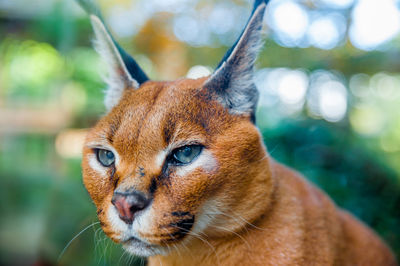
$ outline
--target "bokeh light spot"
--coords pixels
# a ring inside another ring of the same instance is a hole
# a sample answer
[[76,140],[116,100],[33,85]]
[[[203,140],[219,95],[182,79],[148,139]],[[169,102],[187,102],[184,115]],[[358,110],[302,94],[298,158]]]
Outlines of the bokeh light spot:
[[394,1],[390,0],[359,0],[352,13],[353,22],[350,28],[349,37],[355,47],[365,50],[371,50],[376,48],[380,45],[392,39],[400,30],[400,13]]
[[347,93],[346,89],[343,84],[337,81],[329,81],[322,85],[320,89],[319,98],[319,106],[322,117],[326,120],[330,122],[337,122],[343,119],[346,113],[347,109]]
[[382,130],[385,123],[385,119],[384,115],[381,110],[380,110],[372,105],[363,104],[365,105],[360,105],[354,108],[350,114],[349,119],[350,117],[350,122],[355,131],[363,135],[378,135]]
[[325,49],[331,49],[338,45],[339,42],[344,38],[345,28],[346,26],[345,19],[342,15],[336,14],[328,16],[321,16],[315,19],[311,24],[307,33],[310,44],[318,48]]
[[351,6],[354,2],[354,0],[320,0],[324,3],[330,6],[337,8],[347,8]]
[[303,72],[298,70],[294,70],[292,71],[288,71],[282,76],[278,82],[278,89],[277,87],[278,94],[282,102],[290,105],[295,104],[302,103],[304,100],[308,85],[308,79],[307,75]]
[[211,70],[210,68],[205,66],[198,65],[190,68],[186,76],[186,77],[191,79],[195,79],[203,77],[210,75],[212,71]]
[[283,45],[288,46],[295,46],[300,44],[301,40],[304,36],[307,30],[309,22],[308,12],[300,5],[294,2],[290,1],[282,1],[271,6],[270,9],[271,16],[266,16],[270,23],[269,23],[274,30],[276,35],[278,39]]

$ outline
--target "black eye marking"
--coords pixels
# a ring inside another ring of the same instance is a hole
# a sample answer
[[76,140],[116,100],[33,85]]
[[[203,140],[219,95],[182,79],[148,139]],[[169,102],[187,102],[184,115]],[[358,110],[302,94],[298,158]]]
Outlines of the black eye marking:
[[112,178],[114,190],[116,189],[118,184],[119,180],[118,176],[114,175],[113,174],[113,178]]
[[184,235],[188,233],[191,229],[193,225],[195,220],[195,216],[193,215],[191,215],[191,218],[185,219],[183,219],[179,221],[174,223],[170,223],[169,226],[176,228]]
[[139,167],[138,173],[140,177],[144,177],[145,176],[145,172],[143,167]]
[[97,211],[97,215],[100,215],[103,211],[103,209],[98,209]]
[[153,195],[155,193],[157,186],[157,179],[155,178],[154,177],[151,181],[151,183],[149,189],[150,194]]
[[194,224],[195,218],[196,217],[189,212],[180,211],[169,213],[173,216],[178,217],[186,216],[188,218],[184,218],[174,222],[164,225],[160,225],[160,228],[168,228],[173,230],[174,231],[167,234],[172,238],[164,240],[170,242],[181,239],[190,232]]

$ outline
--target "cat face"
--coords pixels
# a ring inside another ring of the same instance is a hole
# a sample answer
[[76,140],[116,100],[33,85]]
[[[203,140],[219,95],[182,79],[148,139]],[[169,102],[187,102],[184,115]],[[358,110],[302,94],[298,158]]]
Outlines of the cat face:
[[[248,115],[233,115],[217,101],[210,100],[210,93],[202,87],[204,79],[164,83],[148,82],[137,90],[129,90],[125,92],[119,104],[90,131],[85,144],[83,160],[83,169],[84,183],[98,210],[98,215],[103,229],[110,238],[123,244],[128,250],[143,256],[165,252],[168,246],[209,231],[211,235],[219,232],[217,225],[227,218],[217,214],[226,212],[235,207],[246,195],[246,189],[252,181],[257,163],[265,156],[257,129],[253,125]],[[143,196],[145,202],[143,207],[133,211],[131,219],[127,219],[112,199],[117,193],[128,194],[133,192]],[[99,152],[103,150],[113,152],[114,162],[105,160]],[[240,225],[233,223],[233,227]]]
[[116,242],[122,243],[127,250],[138,255],[147,256],[169,252],[170,245],[190,244],[192,240],[202,236],[220,236],[230,231],[238,230],[259,211],[258,207],[265,196],[258,187],[259,182],[268,183],[268,172],[264,169],[268,159],[258,131],[254,124],[258,93],[253,82],[253,68],[258,50],[261,46],[261,30],[266,1],[256,0],[252,14],[238,41],[227,53],[213,74],[209,77],[195,80],[183,79],[172,82],[151,82],[133,59],[115,42],[102,22],[97,8],[92,6],[92,1],[79,0],[90,14],[96,37],[96,47],[110,69],[105,101],[108,112],[88,134],[83,153],[83,175],[84,183],[97,208],[98,217],[105,233]]

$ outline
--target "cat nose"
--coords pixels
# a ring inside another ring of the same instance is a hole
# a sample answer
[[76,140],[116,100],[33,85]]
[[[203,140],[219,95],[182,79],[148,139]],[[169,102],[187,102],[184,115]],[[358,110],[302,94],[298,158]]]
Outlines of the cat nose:
[[133,222],[134,216],[135,213],[146,208],[151,201],[142,193],[138,191],[129,191],[127,192],[114,192],[111,202],[116,208],[119,214],[119,216],[125,223],[130,224]]

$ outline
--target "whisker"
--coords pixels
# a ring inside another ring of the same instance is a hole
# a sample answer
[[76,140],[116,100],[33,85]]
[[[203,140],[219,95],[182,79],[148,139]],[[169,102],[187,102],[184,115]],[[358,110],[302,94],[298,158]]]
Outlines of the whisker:
[[[128,257],[128,261],[127,265],[132,265],[133,260],[136,258],[136,257],[128,252],[127,253]],[[143,261],[141,258],[140,263],[141,266],[143,262]]]
[[133,260],[133,257],[130,253],[126,252],[127,256],[126,263],[127,265],[131,265]]
[[233,213],[236,217],[240,219],[249,225],[256,229],[264,231],[268,231],[267,229],[261,228],[251,223],[241,216],[233,212]]
[[[243,224],[236,218],[235,217],[222,212],[217,212],[219,213],[206,213],[205,215],[209,216],[216,215],[223,215],[228,217],[232,219],[233,219],[234,222],[238,225],[242,227],[243,227]],[[246,231],[247,233],[248,231],[247,227],[244,227],[244,228]]]
[[[233,216],[231,216],[222,212],[217,212],[219,213],[207,213],[203,215],[205,215],[213,217],[214,216],[219,215],[223,215],[228,217],[232,219],[233,219],[234,222],[238,225],[242,227],[243,226],[242,222],[241,222]],[[245,229],[247,233],[248,231],[247,227],[246,227],[243,228]]]
[[109,256],[107,256],[107,252],[110,251],[110,256],[112,252],[111,248],[110,250],[111,242],[107,236],[105,234],[103,238],[101,241],[101,245],[104,245],[102,249],[101,250],[103,251],[98,261],[97,265],[99,265],[103,258],[104,262],[103,264],[108,264],[107,262],[107,258],[109,258]]
[[127,252],[123,250],[123,252],[118,261],[118,265],[122,264],[121,263],[121,260],[124,256],[126,253]]
[[[177,252],[179,257],[183,257],[182,256],[179,250],[175,244],[172,244],[172,245]],[[172,234],[168,233],[169,236],[173,239],[174,238]],[[168,245],[167,245],[169,252],[171,252]],[[165,243],[164,240],[163,242]]]
[[204,243],[208,245],[212,250],[213,252],[216,256],[218,265],[220,265],[220,261],[217,253],[215,248],[210,242],[203,238],[202,238],[200,234],[193,232],[184,228],[182,228],[178,226],[173,226],[175,227],[187,233],[187,234],[192,236],[200,240]]
[[162,266],[163,265],[159,256],[156,258],[158,258],[160,266]]
[[[99,257],[97,263],[98,266],[101,263],[102,259],[106,260],[106,251],[108,244],[107,240],[107,236],[103,235],[103,238],[99,240],[97,244],[97,248],[101,250],[98,251],[100,256]],[[101,231],[100,230],[100,234],[105,232]]]
[[223,215],[229,217],[233,219],[237,222],[236,218],[240,219],[241,220],[247,224],[248,225],[256,229],[264,231],[268,231],[266,229],[262,228],[259,227],[251,223],[244,218],[239,215],[235,214],[234,215],[236,216],[232,216],[226,213],[222,212],[217,212],[219,213],[206,213],[206,215]]
[[185,243],[185,241],[180,242],[182,243],[178,243],[185,248],[188,252],[192,258],[192,261],[194,261],[193,253],[192,252],[190,248],[189,249]]
[[77,238],[88,229],[100,223],[101,222],[95,222],[91,224],[86,227],[82,230],[70,240],[61,252],[57,260],[57,262],[58,264],[61,258],[64,254],[67,249],[76,238]]
[[112,252],[112,245],[111,241],[108,240],[110,239],[106,239],[106,246],[105,250],[104,257],[105,262],[107,262],[111,256]]
[[[268,152],[269,155],[273,155],[272,154],[276,149],[277,151],[277,147],[279,147],[279,143],[277,144],[270,150]],[[266,155],[265,157],[267,157]]]
[[226,231],[231,233],[239,237],[246,245],[249,251],[250,249],[251,251],[251,248],[249,244],[241,235],[236,232],[235,232],[232,230],[230,230],[226,228],[213,225],[208,225],[225,231]]
[[182,256],[181,252],[180,252],[178,247],[174,244],[172,244],[172,245],[177,252],[179,257],[182,258]]
[[168,244],[166,247],[168,248],[168,252],[171,253],[171,248]]
[[99,244],[101,240],[100,241],[100,237],[101,237],[99,232],[101,232],[101,227],[100,227],[97,229],[96,230],[94,234],[94,239],[93,239],[95,247],[94,248],[95,254],[98,254]]

